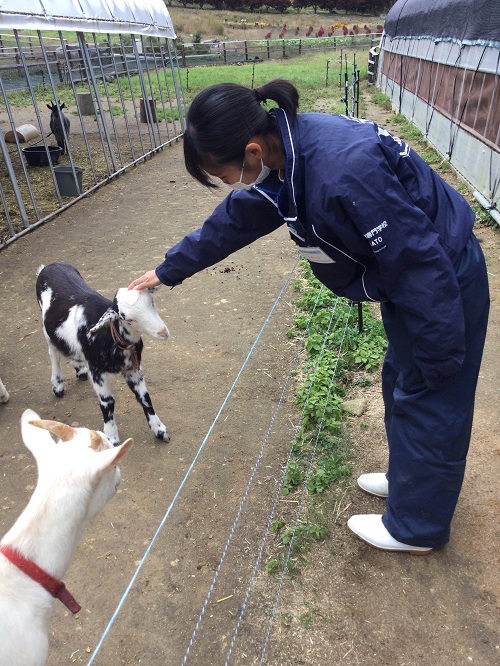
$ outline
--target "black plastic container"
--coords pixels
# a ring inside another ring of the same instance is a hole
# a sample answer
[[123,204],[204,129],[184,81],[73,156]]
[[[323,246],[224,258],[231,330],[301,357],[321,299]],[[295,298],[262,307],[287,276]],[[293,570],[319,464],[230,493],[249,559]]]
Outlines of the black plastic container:
[[[83,169],[77,166],[73,166],[76,176],[76,180],[71,166],[58,166],[54,168],[56,179],[61,196],[76,196],[83,192],[82,182],[83,176]],[[77,188],[77,183],[78,181],[79,191]]]
[[[21,149],[29,166],[49,166],[48,158],[45,146],[32,146]],[[63,149],[59,146],[50,145],[47,146],[50,156],[51,161],[53,165],[58,164]]]

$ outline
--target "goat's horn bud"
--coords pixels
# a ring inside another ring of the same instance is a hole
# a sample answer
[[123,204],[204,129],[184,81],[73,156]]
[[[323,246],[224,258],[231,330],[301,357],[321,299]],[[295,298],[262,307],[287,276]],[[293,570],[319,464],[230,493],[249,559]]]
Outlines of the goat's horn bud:
[[104,448],[105,441],[99,433],[94,430],[90,430],[90,442],[91,440],[90,446],[93,450],[99,452]]
[[63,441],[68,441],[72,439],[76,435],[76,431],[73,427],[56,421],[48,420],[32,420],[28,422],[34,426],[47,430]]

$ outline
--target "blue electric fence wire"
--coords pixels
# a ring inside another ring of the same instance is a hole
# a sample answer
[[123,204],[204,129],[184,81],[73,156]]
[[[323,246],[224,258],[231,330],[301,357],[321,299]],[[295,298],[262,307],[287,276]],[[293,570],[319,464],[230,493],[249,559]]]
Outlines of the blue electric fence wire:
[[134,573],[112,616],[97,645],[91,658],[87,663],[87,666],[91,666],[93,663],[120,610],[148,556],[158,536],[173,508],[205,445],[241,375],[251,356],[287,286],[299,262],[299,255],[295,263],[285,281],[261,328],[231,386],[209,429],[191,463],[168,508]]
[[223,550],[222,554],[194,629],[184,656],[182,663],[183,666],[187,663],[188,657],[198,632],[219,575],[222,566],[238,524],[251,486],[259,465],[272,430],[273,425],[282,403],[287,388],[300,353],[303,348],[306,337],[323,288],[318,291],[318,293],[316,301],[301,340],[297,347],[288,375],[286,379],[276,408],[271,418],[270,424],[264,439],[242,498],[239,508]]
[[295,437],[290,447],[283,474],[275,495],[275,499],[270,513],[259,552],[254,566],[252,575],[248,585],[246,594],[235,629],[226,659],[225,666],[229,663],[234,645],[248,602],[250,594],[260,563],[262,555],[269,532],[285,479],[287,470],[291,457],[301,426],[308,399],[313,384],[314,376],[321,360],[323,351],[330,326],[334,316],[338,302],[338,298],[337,300],[330,319],[327,333],[324,338],[322,348],[318,356],[316,365],[312,374],[310,383],[308,388],[308,392],[299,420],[295,429]]
[[284,583],[285,576],[292,551],[299,519],[302,508],[305,498],[313,463],[315,459],[317,447],[324,420],[326,413],[326,409],[336,373],[349,321],[349,316],[345,323],[344,331],[341,343],[339,347],[337,358],[329,386],[321,419],[318,428],[314,446],[312,451],[306,476],[303,486],[301,500],[297,509],[296,517],[291,538],[283,568],[282,573],[268,627],[265,640],[261,651],[261,655],[259,665],[263,664],[271,632],[276,614]]
[[[236,639],[248,602],[251,591],[260,563],[275,512],[276,507],[278,503],[284,483],[288,466],[301,426],[304,414],[314,381],[314,378],[321,363],[332,322],[333,322],[339,301],[338,297],[331,314],[326,333],[323,338],[322,346],[318,355],[308,388],[308,392],[306,397],[298,423],[295,429],[295,437],[290,447],[288,456],[282,477],[275,494],[275,499],[268,520],[261,544],[252,573],[244,600],[235,628],[229,649],[226,657],[225,666],[227,666],[230,660]],[[323,289],[321,288],[318,299]],[[327,399],[325,402],[325,410],[327,403]]]

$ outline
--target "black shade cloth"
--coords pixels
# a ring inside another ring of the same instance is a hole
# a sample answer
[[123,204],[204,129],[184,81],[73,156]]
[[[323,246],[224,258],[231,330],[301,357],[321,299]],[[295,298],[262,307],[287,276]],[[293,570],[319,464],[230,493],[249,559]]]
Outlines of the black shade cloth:
[[500,0],[397,0],[388,13],[385,22],[384,30],[391,37],[430,37],[442,40],[451,40],[461,42],[487,44],[500,47]]

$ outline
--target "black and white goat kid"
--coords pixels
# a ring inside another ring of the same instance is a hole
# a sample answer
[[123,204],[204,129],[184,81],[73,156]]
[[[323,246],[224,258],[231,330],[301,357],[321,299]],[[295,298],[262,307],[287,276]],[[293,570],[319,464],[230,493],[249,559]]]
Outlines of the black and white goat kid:
[[166,442],[170,441],[170,434],[155,412],[145,383],[141,363],[142,342],[141,334],[148,334],[156,339],[165,340],[169,337],[169,331],[156,310],[151,291],[118,289],[113,302],[89,287],[75,267],[66,263],[55,263],[40,267],[37,274],[36,289],[38,302],[42,312],[44,334],[46,338],[52,363],[52,389],[57,398],[64,395],[64,386],[61,368],[61,356],[69,358],[79,379],[85,380],[89,375],[98,398],[104,420],[104,434],[113,445],[119,445],[118,431],[114,417],[115,402],[111,389],[111,374],[121,373],[143,409],[150,428],[156,437]]

